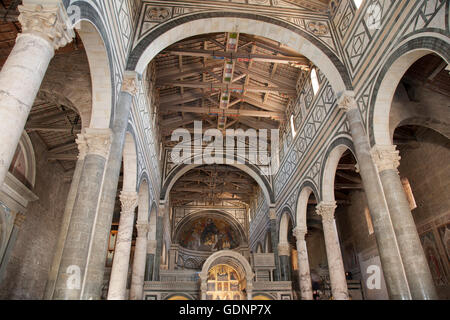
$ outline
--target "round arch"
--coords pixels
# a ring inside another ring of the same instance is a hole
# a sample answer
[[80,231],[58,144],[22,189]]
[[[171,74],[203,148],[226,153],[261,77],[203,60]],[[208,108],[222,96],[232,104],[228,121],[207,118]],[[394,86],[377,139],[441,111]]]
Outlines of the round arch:
[[277,300],[274,297],[266,293],[255,293],[253,299],[254,300],[260,300],[264,301]]
[[356,159],[352,141],[345,137],[340,137],[332,142],[327,151],[324,158],[325,160],[322,165],[321,172],[321,184],[320,193],[321,197],[316,199],[319,201],[323,201],[327,203],[334,202],[335,198],[334,187],[337,168],[341,158],[345,151],[350,150],[353,154]]
[[183,301],[190,300],[196,300],[193,297],[185,293],[175,293],[166,297],[164,300],[185,300]]
[[268,230],[265,237],[264,244],[265,242],[264,251],[265,253],[269,253],[273,251],[272,244],[271,232],[272,231]]
[[199,218],[209,216],[218,216],[222,218],[230,224],[234,228],[239,232],[240,242],[241,246],[243,244],[247,244],[247,240],[245,234],[246,234],[243,228],[238,221],[224,212],[220,210],[214,209],[215,210],[208,209],[210,210],[201,210],[184,218],[180,221],[176,227],[173,238],[174,242],[178,243],[181,232],[187,224]]
[[87,56],[89,64],[92,87],[92,105],[89,126],[92,128],[109,128],[112,121],[113,110],[114,92],[110,62],[110,54],[106,47],[105,43],[97,26],[87,19],[80,20],[80,27],[77,31],[83,43]]
[[[246,173],[255,180],[260,187],[265,197],[266,201],[270,204],[275,202],[275,197],[271,187],[270,183],[259,171],[257,167],[251,164],[238,164],[234,162],[231,164],[225,164],[236,168]],[[161,202],[167,202],[169,197],[170,191],[176,182],[185,174],[191,170],[203,165],[204,164],[195,164],[197,159],[200,157],[193,157],[189,160],[191,164],[184,164],[180,165],[172,171],[165,181],[161,190],[160,196]],[[225,155],[226,159],[230,157],[229,155]]]
[[307,208],[309,199],[312,193],[318,202],[320,201],[319,194],[317,191],[316,187],[313,182],[309,181],[305,181],[300,188],[300,191],[297,199],[296,216],[296,227],[303,228],[307,229]]
[[279,234],[278,241],[279,244],[287,244],[288,242],[289,222],[291,222],[293,227],[294,223],[295,225],[295,220],[293,219],[293,215],[291,211],[288,207],[286,207],[282,210],[282,214],[279,219],[279,223],[278,234]]
[[258,242],[256,249],[256,253],[264,253],[263,246],[261,242]]
[[448,63],[450,63],[450,42],[443,40],[441,35],[437,34],[434,36],[420,36],[416,38],[402,42],[392,54],[387,59],[378,75],[374,89],[371,98],[371,103],[369,113],[369,132],[371,145],[391,145],[392,141],[390,131],[390,112],[394,95],[401,80],[410,67],[418,60],[428,54],[435,53]]
[[200,34],[223,32],[240,32],[273,39],[292,48],[312,61],[326,76],[338,96],[343,92],[352,88],[351,80],[344,65],[333,52],[307,32],[284,21],[254,14],[239,12],[209,12],[194,14],[173,20],[161,26],[143,38],[133,50],[128,61],[127,70],[131,70],[142,74],[149,63],[160,51],[179,41]]
[[223,250],[217,252],[213,254],[207,259],[203,265],[202,270],[199,275],[199,277],[201,280],[201,294],[202,300],[206,300],[207,281],[208,275],[209,270],[216,265],[221,264],[225,264],[229,265],[234,268],[244,276],[246,280],[246,285],[247,299],[252,301],[253,282],[254,274],[252,268],[247,260],[239,253],[234,251],[228,250]]

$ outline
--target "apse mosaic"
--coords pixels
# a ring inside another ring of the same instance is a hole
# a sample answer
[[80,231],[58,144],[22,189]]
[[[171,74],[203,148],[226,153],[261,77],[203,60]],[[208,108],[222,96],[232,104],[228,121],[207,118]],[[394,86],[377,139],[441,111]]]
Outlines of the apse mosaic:
[[234,228],[224,219],[216,217],[201,217],[190,222],[185,225],[182,230],[179,237],[179,244],[183,247],[191,250],[211,252],[229,249],[234,249],[240,245],[239,240],[240,239],[239,234],[235,228]]

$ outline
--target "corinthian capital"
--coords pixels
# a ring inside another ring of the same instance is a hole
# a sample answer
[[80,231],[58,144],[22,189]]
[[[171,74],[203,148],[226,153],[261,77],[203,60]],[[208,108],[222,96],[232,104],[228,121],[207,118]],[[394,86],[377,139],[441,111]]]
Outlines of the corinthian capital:
[[120,193],[121,209],[121,214],[134,214],[134,211],[137,206],[138,202],[138,196],[137,192],[127,191],[123,191]]
[[322,202],[317,205],[316,209],[316,213],[320,216],[322,217],[323,224],[324,223],[332,222],[334,219],[334,215],[336,207],[337,209],[336,202],[330,203],[329,203]]
[[281,256],[290,256],[290,247],[289,243],[280,243],[278,246],[278,255]]
[[137,73],[133,71],[126,71],[123,77],[123,81],[121,91],[126,92],[133,96],[136,96],[138,92],[138,80]]
[[396,146],[392,145],[387,146],[375,145],[371,151],[372,157],[379,171],[382,172],[388,170],[395,170],[399,167],[401,158],[397,149],[396,151]]
[[294,229],[293,230],[293,235],[296,237],[297,241],[301,240],[305,240],[305,237],[307,233],[307,227],[305,226],[301,226],[303,227],[297,227]]
[[18,7],[20,14],[18,19],[22,27],[22,34],[33,34],[39,36],[48,41],[55,50],[70,43],[75,36],[74,30],[66,11],[61,1],[49,0],[45,1],[28,1]]
[[95,129],[89,128],[85,130],[84,139],[86,140],[87,148],[87,154],[91,154],[100,156],[106,159],[108,156],[111,144],[112,135],[112,131],[109,129]]
[[149,230],[149,224],[145,221],[137,221],[136,226],[138,234],[138,237],[142,238],[146,238]]
[[355,98],[354,93],[350,91],[346,91],[339,97],[338,102],[338,107],[346,112],[351,111],[349,110],[357,109],[357,104]]

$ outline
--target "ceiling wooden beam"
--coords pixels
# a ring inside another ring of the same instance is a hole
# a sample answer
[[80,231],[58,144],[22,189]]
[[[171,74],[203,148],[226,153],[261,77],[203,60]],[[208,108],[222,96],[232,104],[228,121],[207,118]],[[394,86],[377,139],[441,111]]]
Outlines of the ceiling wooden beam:
[[198,57],[224,58],[231,59],[245,59],[262,62],[265,62],[274,63],[272,62],[288,64],[291,62],[308,67],[310,65],[308,61],[305,57],[291,56],[278,56],[261,54],[244,52],[229,52],[210,50],[193,49],[173,50],[168,49],[163,53],[174,55],[178,55]]
[[167,106],[164,110],[172,111],[185,112],[205,114],[212,114],[216,115],[219,114],[223,114],[227,116],[239,116],[258,117],[278,119],[285,119],[285,112],[270,112],[266,111],[246,110],[211,108],[191,107],[171,106]]
[[157,85],[162,86],[169,86],[190,88],[207,89],[212,90],[216,89],[225,90],[238,90],[244,92],[244,91],[259,92],[276,92],[294,95],[298,94],[295,88],[281,87],[273,87],[255,86],[249,85],[233,84],[206,82],[184,81],[162,81]]
[[51,125],[37,124],[31,123],[26,125],[25,129],[28,131],[52,132],[61,132],[72,133],[76,134],[81,133],[81,126],[74,126],[73,128],[66,125]]

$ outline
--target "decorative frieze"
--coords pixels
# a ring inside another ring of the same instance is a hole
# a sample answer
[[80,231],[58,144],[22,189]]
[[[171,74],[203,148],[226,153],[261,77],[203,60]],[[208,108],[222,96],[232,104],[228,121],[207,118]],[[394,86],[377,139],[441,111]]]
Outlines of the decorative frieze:
[[380,172],[388,170],[396,170],[400,166],[400,162],[401,158],[398,151],[395,145],[384,146],[380,145],[377,145],[372,148],[371,153],[373,159],[375,164]]
[[22,34],[33,34],[41,37],[49,42],[55,50],[65,46],[72,41],[75,36],[74,30],[66,11],[61,2],[58,1],[51,5],[29,4],[20,5],[18,8],[20,13],[18,19],[22,27]]

